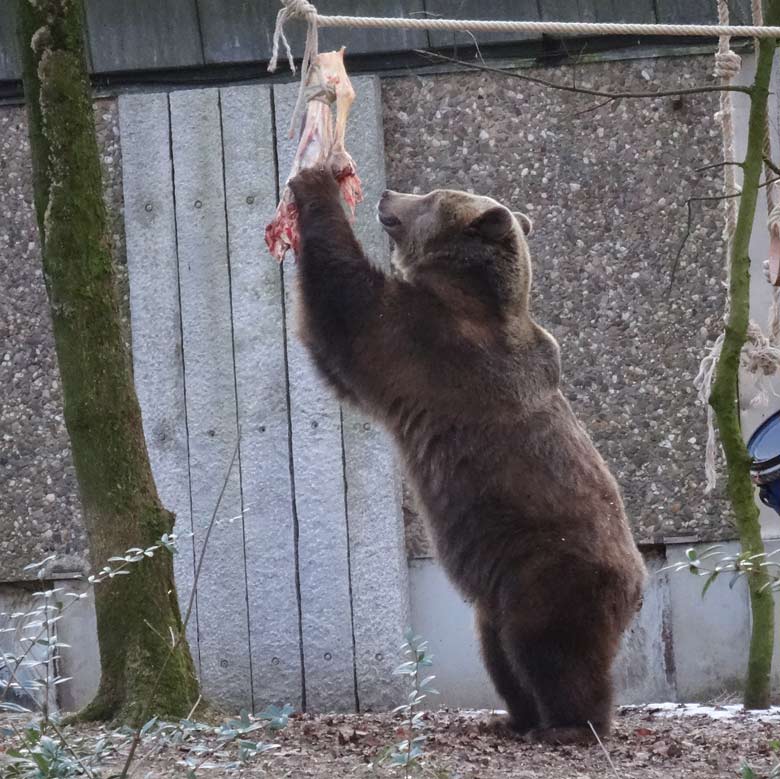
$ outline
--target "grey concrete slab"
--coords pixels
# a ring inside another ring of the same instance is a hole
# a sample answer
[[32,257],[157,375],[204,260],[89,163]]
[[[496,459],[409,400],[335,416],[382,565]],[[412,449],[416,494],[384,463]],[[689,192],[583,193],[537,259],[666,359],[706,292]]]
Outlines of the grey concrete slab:
[[624,636],[621,648],[613,670],[613,676],[620,702],[626,704],[639,704],[651,701],[672,701],[677,699],[676,683],[672,658],[671,598],[668,578],[670,573],[662,570],[666,564],[665,556],[645,557],[649,576],[645,590],[642,608]]
[[59,686],[58,697],[59,708],[64,711],[78,711],[92,700],[97,691],[101,672],[94,599],[94,589],[79,580],[63,580],[53,582],[56,588],[62,587],[69,593],[87,596],[76,600],[63,594],[57,595],[63,604],[62,618],[57,624],[58,639],[69,646],[61,649],[58,672],[61,677],[68,677],[68,681]]
[[[183,343],[195,552],[198,557],[237,443],[237,413],[232,338],[230,288],[218,89],[172,92],[170,101]],[[201,679],[204,693],[231,705],[251,706],[251,677],[243,523],[238,460],[230,473],[197,586]]]
[[[742,578],[730,589],[730,577],[722,576],[713,583],[703,598],[702,591],[705,580],[685,570],[669,574],[672,615],[673,655],[679,700],[700,701],[719,694],[726,690],[737,691],[741,688],[746,670],[750,632],[750,615],[746,583]],[[667,546],[667,560],[669,565],[686,560],[685,553],[688,545]],[[722,544],[723,554],[734,554],[740,549],[736,542]],[[697,545],[697,549],[706,549],[709,545]]]
[[203,62],[197,11],[195,0],[135,0],[129,3],[122,0],[85,0],[88,37],[94,71],[100,73],[118,71],[164,68],[197,65]]
[[[175,532],[180,535],[179,552],[174,558],[177,593],[185,611],[191,595],[194,576],[194,563],[184,382],[175,215],[170,145],[168,94],[150,94],[124,95],[119,98],[120,135],[123,164],[123,181],[130,302],[134,381],[141,409],[148,454],[158,492],[163,504],[176,515]],[[197,662],[197,613],[194,609],[187,632],[193,654]]]
[[491,709],[504,707],[504,703],[496,693],[482,661],[471,605],[463,599],[448,580],[442,568],[433,559],[412,560],[409,565],[412,624],[413,630],[429,642],[434,664],[429,672],[436,676],[435,687],[441,694],[430,698],[429,705],[434,708],[441,705]]
[[[375,424],[348,405],[343,409],[343,430],[349,535],[358,698],[361,710],[394,708],[403,694],[403,680],[392,672],[402,660],[400,649],[410,619],[407,563],[404,545],[401,488],[394,447],[388,436]],[[389,268],[389,247],[386,235],[376,220],[375,207],[385,186],[383,130],[379,79],[373,77],[353,78],[356,97],[347,132],[347,147],[355,159],[363,184],[364,200],[356,210],[355,231],[367,254],[377,264]]]
[[[299,532],[298,547],[302,625],[307,707],[311,710],[352,709],[356,706],[348,543],[342,450],[341,411],[338,403],[318,375],[296,332],[297,293],[295,260],[290,256],[283,265],[290,400],[291,434],[297,516]],[[280,187],[284,185],[293,159],[296,142],[286,137],[298,87],[297,82],[274,88],[277,149]],[[272,262],[266,252],[265,262]]]
[[295,534],[291,480],[281,271],[266,255],[263,230],[275,210],[277,188],[271,96],[268,86],[244,86],[221,89],[221,98],[236,378],[244,507],[245,546],[255,709],[267,703],[302,705],[302,678],[298,596],[296,586]]

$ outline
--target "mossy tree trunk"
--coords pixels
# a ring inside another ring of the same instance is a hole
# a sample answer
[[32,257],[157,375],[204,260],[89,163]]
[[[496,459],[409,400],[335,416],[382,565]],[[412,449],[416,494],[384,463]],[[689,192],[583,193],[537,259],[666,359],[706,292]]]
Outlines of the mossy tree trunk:
[[[131,547],[146,548],[172,529],[174,516],[161,506],[151,472],[129,360],[122,338],[106,211],[104,204],[90,85],[85,66],[81,0],[19,0],[23,71],[34,172],[34,191],[44,269],[64,399],[64,416],[71,443],[94,568],[101,568],[112,555],[121,555]],[[152,557],[129,566],[130,575],[116,577],[96,586],[95,593],[102,676],[96,699],[80,714],[85,718],[136,721],[145,711],[169,717],[185,716],[198,697],[198,686],[182,623],[174,585],[172,555],[163,547]],[[172,646],[172,633],[182,638]]]
[[[743,554],[760,555],[765,551],[749,468],[751,460],[742,435],[739,407],[739,372],[741,351],[746,339],[749,317],[750,262],[749,247],[762,168],[768,92],[776,41],[763,39],[759,42],[755,80],[751,92],[747,151],[743,166],[743,185],[730,259],[730,309],[721,353],[710,398],[726,459],[728,493],[734,513]],[[774,600],[765,569],[759,569],[747,575],[752,616],[752,627],[744,701],[745,708],[765,708],[769,706],[771,685],[770,679],[774,639]],[[765,16],[767,25],[780,24],[780,0],[770,0]]]

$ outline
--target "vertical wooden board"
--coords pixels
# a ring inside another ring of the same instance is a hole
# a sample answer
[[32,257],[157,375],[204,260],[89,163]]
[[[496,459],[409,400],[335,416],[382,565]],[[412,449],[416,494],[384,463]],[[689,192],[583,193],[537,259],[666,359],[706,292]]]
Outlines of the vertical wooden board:
[[[536,0],[495,0],[489,3],[482,0],[426,0],[426,9],[430,14],[446,18],[483,20],[538,21],[540,17]],[[431,46],[442,47],[473,45],[473,38],[465,32],[439,31],[430,31]],[[478,43],[491,43],[510,42],[540,37],[539,35],[523,33],[473,32]]]
[[21,79],[21,61],[18,41],[16,0],[6,0],[0,4],[0,81]]
[[656,19],[653,0],[632,0],[632,2],[620,2],[620,0],[546,0],[540,4],[543,20],[551,21],[612,22],[654,23]]
[[[199,557],[206,532],[237,443],[237,426],[221,139],[218,89],[172,92],[170,102],[183,341],[195,552]],[[238,459],[230,474],[197,586],[202,686],[205,694],[231,705],[251,705],[251,677],[243,530]]]
[[[205,57],[207,63],[265,60],[271,58],[272,40],[277,12],[281,6],[278,0],[198,0]],[[376,53],[421,48],[427,45],[426,31],[339,28],[335,29],[322,28],[320,32],[320,51],[329,50],[345,45],[349,54]],[[423,11],[423,0],[388,0],[379,4],[368,0],[332,0],[319,10],[324,14],[403,16]],[[295,20],[288,23],[286,32],[294,54],[302,57],[306,26],[303,21]]]
[[265,251],[264,228],[275,210],[277,186],[270,87],[244,86],[221,89],[221,100],[236,372],[238,416],[241,433],[241,454],[250,632],[255,708],[271,703],[301,705],[302,677],[291,482],[283,310],[280,269]]
[[562,21],[571,22],[576,21],[591,22],[595,21],[596,9],[597,0],[546,0],[540,4],[541,10],[541,18],[546,21]]
[[676,24],[717,24],[717,10],[716,3],[711,0],[656,0],[657,14],[659,23]]
[[746,25],[752,25],[752,15],[751,4],[750,0],[730,0],[729,4],[730,10],[730,20],[731,24]]
[[[170,152],[168,94],[120,95],[119,102],[120,137],[123,166],[124,215],[129,279],[134,379],[142,413],[145,436],[154,478],[163,505],[176,514],[175,532],[181,535],[178,554],[174,556],[177,592],[184,614],[192,592],[194,569],[187,438],[173,186]],[[193,656],[197,659],[197,611],[192,612],[187,631]]]
[[633,0],[629,2],[618,0],[593,0],[593,7],[594,21],[599,22],[653,23],[656,21],[654,0]]
[[[298,529],[298,553],[306,703],[309,710],[355,710],[354,660],[342,446],[340,405],[321,380],[297,336],[296,317],[297,294],[294,259],[291,255],[283,265],[284,275],[292,447]],[[284,185],[291,166],[296,144],[287,137],[290,118],[297,95],[297,82],[274,87],[275,116],[280,187]]]
[[[716,24],[718,20],[717,7],[716,3],[710,0],[657,0],[657,8],[658,22],[663,23],[694,24]],[[729,0],[730,23],[736,25],[752,25],[752,14],[750,0]]]
[[94,72],[101,73],[128,70],[165,68],[200,65],[203,61],[197,13],[196,0],[134,0],[130,3],[123,0],[86,0],[87,25]]
[[[392,673],[402,660],[400,648],[410,621],[408,570],[405,547],[400,483],[394,448],[387,434],[374,423],[351,407],[345,406],[343,411],[345,464],[358,699],[361,710],[381,710],[393,708],[404,695],[403,678]],[[364,202],[357,208],[355,231],[368,256],[381,265],[389,268],[389,243],[375,216],[375,207],[385,187],[385,170],[380,79],[374,77],[353,78],[356,97],[347,131],[347,146],[356,161],[364,187]]]

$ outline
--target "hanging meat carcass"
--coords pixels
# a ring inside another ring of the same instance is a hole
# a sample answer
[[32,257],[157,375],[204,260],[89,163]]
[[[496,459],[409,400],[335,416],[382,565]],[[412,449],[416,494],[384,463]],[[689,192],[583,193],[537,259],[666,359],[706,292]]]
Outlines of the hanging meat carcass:
[[[344,66],[344,47],[338,51],[320,53],[313,59],[306,82],[306,101],[305,116],[297,149],[287,181],[291,180],[302,168],[329,166],[339,184],[342,195],[353,216],[356,204],[362,200],[362,190],[354,162],[345,147],[346,120],[355,95]],[[280,263],[290,248],[297,253],[299,242],[296,204],[286,183],[273,219],[266,228],[265,239],[270,252]],[[335,123],[331,107],[335,104]]]

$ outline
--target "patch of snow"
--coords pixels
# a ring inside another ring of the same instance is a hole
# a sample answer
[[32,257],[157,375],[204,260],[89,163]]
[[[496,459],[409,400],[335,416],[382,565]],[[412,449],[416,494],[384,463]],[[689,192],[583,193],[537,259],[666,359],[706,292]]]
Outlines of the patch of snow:
[[780,706],[773,706],[766,710],[745,710],[741,704],[718,705],[714,706],[692,703],[660,702],[662,703],[651,703],[637,706],[627,705],[620,708],[625,711],[638,711],[666,718],[677,717],[704,716],[716,720],[747,719],[763,722],[780,723]]

